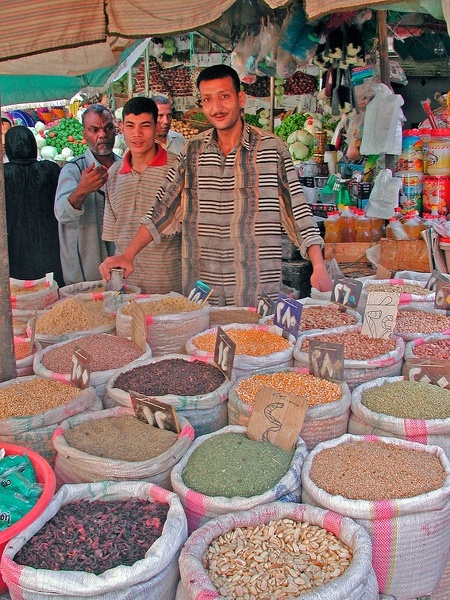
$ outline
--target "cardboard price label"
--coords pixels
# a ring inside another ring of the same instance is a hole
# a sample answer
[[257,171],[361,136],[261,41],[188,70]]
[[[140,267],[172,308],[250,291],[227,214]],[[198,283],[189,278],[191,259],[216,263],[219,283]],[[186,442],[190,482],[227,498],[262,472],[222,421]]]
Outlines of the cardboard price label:
[[362,289],[362,282],[349,278],[335,278],[333,281],[333,287],[331,295],[331,301],[346,307],[356,309],[358,304]]
[[211,287],[199,280],[197,280],[195,286],[191,291],[188,296],[188,300],[189,300],[197,304],[201,307],[206,303],[208,299],[211,295],[213,291]]
[[231,375],[233,367],[236,347],[236,343],[229,337],[221,327],[218,326],[215,346],[214,361],[228,379],[231,379]]
[[177,414],[173,406],[155,399],[130,390],[130,395],[132,404],[136,417],[142,421],[160,429],[171,431],[176,433],[180,433],[180,428]]
[[131,338],[134,343],[144,352],[146,348],[147,334],[147,328],[146,319],[144,311],[140,308],[137,302],[132,298],[130,303],[131,311]]
[[288,297],[279,298],[276,305],[274,316],[274,324],[282,329],[288,334],[297,337],[300,325],[302,311],[303,305],[295,300]]
[[77,346],[72,356],[72,363],[71,382],[79,388],[84,389],[88,388],[90,384],[91,360],[91,355]]
[[450,282],[437,281],[436,283],[435,296],[434,307],[438,309],[444,310],[448,312],[450,311]]
[[257,311],[263,318],[270,315],[274,314],[275,310],[275,304],[273,300],[266,294],[262,293],[261,297],[259,298],[257,307]]
[[392,336],[394,329],[397,315],[398,305],[400,297],[400,293],[392,292],[372,291],[368,293],[362,326],[361,330],[361,334],[373,338],[388,339]]
[[342,344],[309,339],[309,372],[314,376],[330,380],[344,381],[344,345]]
[[408,380],[427,384],[436,385],[442,388],[450,389],[450,365],[448,360],[426,360],[418,358],[409,358],[403,365],[403,376]]
[[267,441],[287,451],[291,451],[295,447],[296,439],[300,433],[308,406],[308,402],[306,398],[268,388],[261,388],[255,398],[254,406],[248,423],[247,436],[251,439],[257,441]]
[[436,270],[433,270],[426,284],[426,288],[430,290],[431,291],[435,291],[437,282],[439,282],[450,283],[450,278],[441,273]]

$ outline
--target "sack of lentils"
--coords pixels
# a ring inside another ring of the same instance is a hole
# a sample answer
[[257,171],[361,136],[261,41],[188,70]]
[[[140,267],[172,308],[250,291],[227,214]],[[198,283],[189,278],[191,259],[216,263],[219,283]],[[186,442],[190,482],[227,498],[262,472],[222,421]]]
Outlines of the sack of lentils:
[[426,288],[426,280],[389,279],[385,280],[371,280],[364,282],[357,308],[358,312],[363,316],[366,305],[368,292],[375,291],[396,292],[400,294],[399,302],[399,306],[406,306],[419,308],[427,306],[431,308],[434,304],[435,294],[436,293]]
[[442,448],[397,439],[372,436],[356,436],[347,434],[336,439],[321,443],[307,456],[302,469],[302,501],[352,518],[366,529],[372,540],[372,562],[378,582],[380,593],[410,599],[428,595],[436,588],[449,559],[450,549],[450,463]]
[[310,333],[299,336],[294,351],[294,367],[309,368],[309,357],[308,348],[310,339],[319,341],[344,344],[344,379],[351,391],[360,384],[382,376],[393,376],[400,375],[402,367],[405,344],[401,338],[396,336],[391,339],[371,338],[361,334],[361,326],[350,326],[345,332],[329,330],[325,332]]
[[309,451],[320,442],[337,437],[347,432],[348,421],[350,413],[351,394],[346,382],[334,382],[314,376],[305,369],[288,368],[284,369],[264,369],[238,379],[230,389],[228,403],[228,421],[230,425],[242,425],[247,427],[253,409],[255,398],[260,389],[267,387],[279,391],[286,392],[305,397],[309,403],[302,428],[299,432]]
[[450,334],[432,334],[434,335],[423,336],[406,343],[402,375],[408,380],[433,383],[447,389],[450,389]]
[[174,467],[171,474],[172,489],[178,494],[186,512],[189,532],[193,531],[214,517],[227,513],[250,509],[256,506],[279,500],[287,502],[298,502],[300,498],[300,473],[307,450],[304,441],[298,436],[295,448],[291,453],[269,443],[250,440],[246,434],[247,428],[239,426],[227,426],[220,430],[196,439],[182,459]]
[[100,410],[102,406],[92,387],[82,390],[68,383],[44,379],[36,376],[30,376],[13,379],[0,384],[0,439],[6,442],[23,446],[31,449],[40,454],[53,465],[56,453],[51,440],[53,434],[58,425],[70,416],[78,414],[88,410]]
[[58,290],[58,284],[51,277],[51,280],[45,277],[35,280],[20,280],[12,278],[9,279],[10,285],[10,296],[12,309],[27,310],[34,310],[43,309],[52,305],[59,299]]
[[440,446],[450,457],[450,390],[444,389],[436,385],[411,381],[407,381],[402,377],[380,378],[356,387],[353,391],[351,397],[351,413],[348,428],[349,433],[358,435],[371,434],[386,437],[394,437],[424,444]]
[[[115,331],[115,316],[104,309],[104,303],[100,301],[84,300],[74,297],[69,297],[56,303],[47,311],[36,319],[36,338],[44,348],[50,345],[89,334],[108,333]],[[31,334],[30,324],[27,328],[27,334]]]
[[[319,331],[329,329],[340,330],[340,328],[345,328],[350,325],[360,325],[362,321],[361,315],[357,311],[343,308],[332,302],[325,302],[317,305],[307,303],[303,306],[300,323],[299,333]],[[260,322],[269,325],[273,324],[273,315],[268,317],[263,318]]]
[[260,322],[261,316],[254,307],[223,306],[225,307],[211,307],[209,318],[209,324],[208,328],[219,326],[224,327],[222,326],[235,323],[246,324],[257,324]]
[[[263,368],[280,367],[293,367],[293,354],[295,339],[291,334],[288,339],[283,337],[281,328],[275,326],[261,325],[229,324],[222,328],[225,332],[236,344],[235,356],[232,373],[233,378],[238,378]],[[186,350],[189,355],[205,358],[213,358],[217,333],[217,328],[212,328],[193,337],[186,342]]]
[[179,417],[180,433],[160,429],[138,419],[131,408],[119,407],[110,409],[75,416],[66,420],[55,430],[52,440],[57,454],[54,468],[58,486],[67,483],[81,483],[108,480],[141,480],[153,483],[170,490],[170,471],[186,452],[194,438],[194,430],[184,417]]
[[116,371],[107,382],[106,391],[107,398],[116,405],[131,407],[130,390],[149,396],[155,397],[164,402],[173,406],[179,415],[187,419],[194,429],[196,436],[207,434],[222,428],[228,423],[226,404],[231,383],[211,359],[204,361],[178,354],[170,354],[162,357],[145,360]]
[[[153,356],[162,356],[166,354],[185,353],[184,347],[187,339],[209,327],[209,319],[210,305],[206,304],[201,308],[196,304],[175,291],[165,295],[153,295],[135,299],[146,315],[147,331],[147,341],[151,347]],[[131,337],[131,307],[130,303],[125,303],[117,310],[116,323],[117,336],[125,337]]]
[[429,307],[421,309],[406,307],[399,307],[394,328],[394,334],[401,337],[407,342],[423,337],[424,335],[441,334],[450,334],[450,319],[445,310],[440,310],[431,305]]
[[43,349],[40,343],[35,340],[32,346],[32,339],[18,336],[14,336],[14,348],[16,363],[16,373],[18,377],[30,376],[34,374],[33,367],[33,362],[35,355]]
[[85,351],[91,356],[90,385],[95,388],[98,397],[103,400],[106,393],[106,384],[116,370],[127,365],[136,363],[136,361],[151,358],[151,351],[148,344],[144,353],[133,341],[114,335],[103,333],[84,336],[47,347],[36,354],[34,361],[34,373],[44,378],[70,382],[73,363],[72,358],[74,351],[78,347]]
[[63,598],[67,600],[78,600],[82,597],[98,600],[146,600],[158,598],[173,600],[179,579],[178,556],[187,536],[186,518],[179,500],[176,495],[156,485],[142,482],[114,482],[104,481],[98,483],[63,485],[39,518],[11,540],[1,558],[1,570],[12,599]]
[[191,534],[181,552],[179,561],[181,580],[177,593],[177,599],[195,600],[199,598],[235,598],[244,597],[256,600],[266,598],[284,600],[295,597],[307,600],[378,600],[378,586],[371,562],[371,545],[369,536],[363,527],[351,520],[333,512],[302,504],[274,502],[252,508],[248,511],[226,514],[213,519]]

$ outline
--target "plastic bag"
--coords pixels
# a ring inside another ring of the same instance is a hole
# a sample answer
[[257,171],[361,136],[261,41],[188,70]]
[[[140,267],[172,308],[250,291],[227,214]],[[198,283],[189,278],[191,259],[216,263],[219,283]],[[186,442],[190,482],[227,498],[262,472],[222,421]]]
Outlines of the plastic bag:
[[398,204],[399,193],[402,186],[402,178],[393,176],[391,169],[382,169],[377,175],[365,211],[367,217],[389,219],[394,215],[395,208]]
[[262,76],[276,77],[277,60],[277,47],[280,34],[279,26],[270,22],[266,24],[268,25],[262,24],[259,36],[260,42],[260,50],[256,62],[256,74]]
[[256,82],[255,68],[256,62],[260,47],[260,40],[252,34],[245,33],[240,38],[235,48],[231,54],[231,65],[237,72],[242,82],[250,85]]

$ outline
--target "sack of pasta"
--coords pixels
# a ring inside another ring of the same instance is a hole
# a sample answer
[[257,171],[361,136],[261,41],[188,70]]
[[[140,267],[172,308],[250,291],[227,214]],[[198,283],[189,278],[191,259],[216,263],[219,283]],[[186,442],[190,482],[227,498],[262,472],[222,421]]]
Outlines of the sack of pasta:
[[58,290],[58,285],[53,278],[53,272],[44,277],[36,280],[21,280],[10,278],[10,296],[12,309],[27,310],[34,310],[43,309],[55,303],[59,299]]

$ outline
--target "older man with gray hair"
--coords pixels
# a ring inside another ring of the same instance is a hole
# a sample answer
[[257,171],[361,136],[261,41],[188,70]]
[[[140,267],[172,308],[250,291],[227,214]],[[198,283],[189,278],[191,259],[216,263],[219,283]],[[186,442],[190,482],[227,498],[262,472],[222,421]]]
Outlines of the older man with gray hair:
[[157,124],[156,141],[164,147],[168,151],[178,155],[182,150],[187,140],[183,135],[170,129],[172,121],[172,106],[170,100],[166,96],[160,95],[156,95],[151,97],[158,107],[158,117]]

